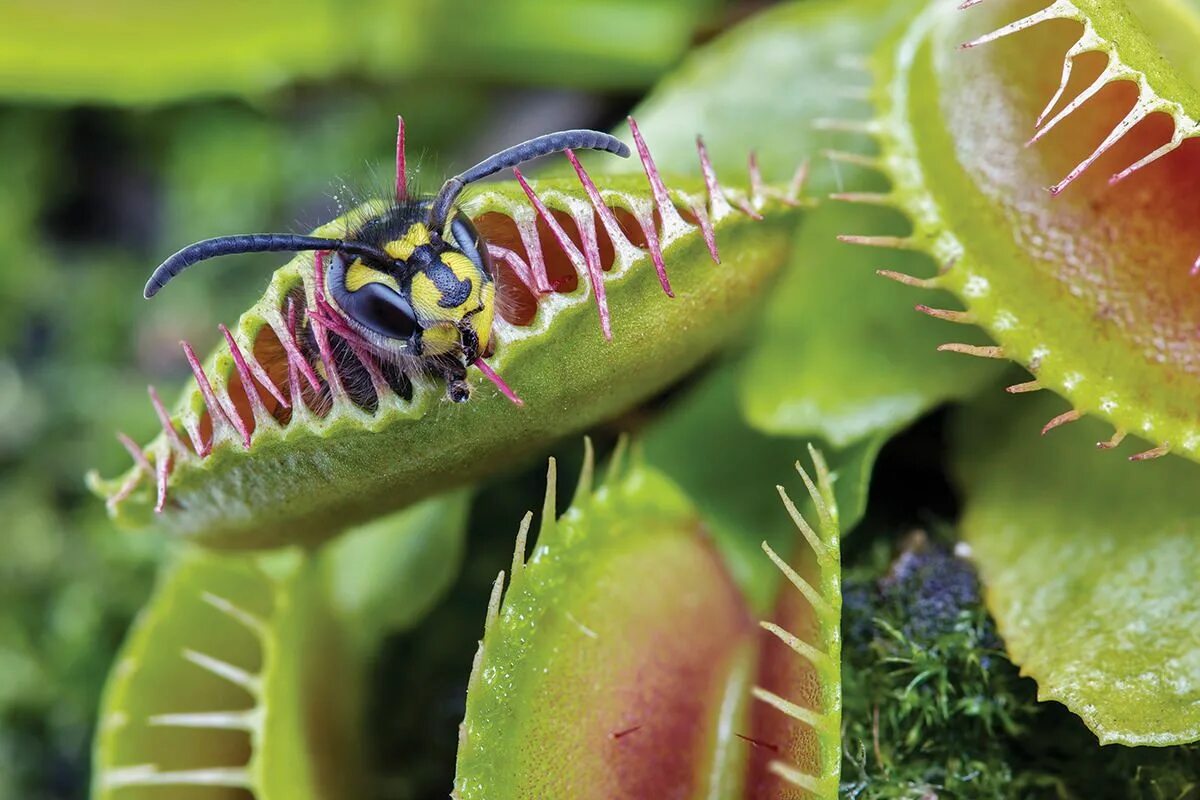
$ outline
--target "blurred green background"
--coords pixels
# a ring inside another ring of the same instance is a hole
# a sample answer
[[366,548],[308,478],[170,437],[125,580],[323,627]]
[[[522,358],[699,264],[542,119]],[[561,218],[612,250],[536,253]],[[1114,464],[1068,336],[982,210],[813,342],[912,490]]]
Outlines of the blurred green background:
[[[763,5],[720,0],[507,0],[366,0],[350,5],[324,0],[182,3],[0,0],[0,523],[0,798],[78,798],[86,796],[89,748],[99,690],[130,620],[149,592],[162,543],[152,535],[118,533],[82,482],[89,467],[111,475],[129,465],[115,432],[144,441],[153,434],[146,383],[173,391],[187,373],[177,342],[186,337],[203,352],[217,340],[216,323],[233,321],[270,278],[260,261],[244,258],[189,277],[189,289],[146,305],[139,291],[153,265],[185,243],[222,233],[306,229],[334,215],[340,201],[387,192],[391,179],[396,114],[408,122],[409,160],[423,186],[435,186],[446,172],[500,146],[558,127],[609,127],[689,49]],[[483,601],[466,592],[435,614],[463,613],[469,638],[476,635]],[[408,714],[446,720],[443,764],[450,767],[460,709],[414,709]],[[413,648],[440,646],[416,637],[391,646],[393,661],[435,674],[431,661],[404,657]],[[419,769],[380,791],[387,797],[424,797]],[[441,736],[394,719],[384,722],[402,738],[430,741]],[[442,796],[448,781],[440,772],[427,778]],[[526,502],[497,496],[518,517]],[[490,562],[478,575],[482,592],[494,573]],[[461,695],[462,686],[448,686],[434,697]],[[418,764],[421,741],[406,746]]]

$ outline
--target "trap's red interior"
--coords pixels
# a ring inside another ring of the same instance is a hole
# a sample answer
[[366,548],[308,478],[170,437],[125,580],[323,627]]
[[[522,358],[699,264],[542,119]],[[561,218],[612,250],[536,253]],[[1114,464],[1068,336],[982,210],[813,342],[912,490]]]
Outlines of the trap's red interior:
[[[503,259],[494,259],[498,292],[497,313],[508,323],[519,326],[530,325],[536,313],[537,301],[535,294]],[[549,281],[555,292],[572,293],[578,286],[580,276],[567,253],[561,246],[547,222],[539,216],[536,221],[536,228]],[[472,220],[482,237],[489,242],[513,252],[526,263],[530,265],[530,257],[513,219],[502,213],[488,212]],[[647,248],[647,240],[644,232],[634,216],[625,209],[609,207],[624,236],[634,245],[643,249]],[[608,271],[612,268],[615,256],[612,241],[597,212],[593,212],[593,220],[602,270]],[[575,219],[569,213],[551,209],[551,214],[577,249],[583,253],[583,238]],[[655,225],[661,227],[660,218],[655,213]]]

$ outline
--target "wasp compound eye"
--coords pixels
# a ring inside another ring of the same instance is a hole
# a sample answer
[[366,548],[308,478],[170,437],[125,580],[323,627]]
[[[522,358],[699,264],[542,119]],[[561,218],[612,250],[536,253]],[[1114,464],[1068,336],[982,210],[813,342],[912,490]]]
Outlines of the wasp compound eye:
[[[336,252],[330,261],[329,274],[329,286],[334,299],[348,317],[365,328],[385,337],[402,340],[409,339],[420,330],[415,312],[409,300],[398,290],[387,284],[394,280],[385,273],[377,271],[359,262],[348,268],[345,255]],[[357,273],[356,280],[348,281],[348,271]]]
[[339,302],[350,317],[363,326],[386,337],[405,340],[411,338],[419,329],[412,306],[404,297],[395,291],[379,283],[370,283],[356,291],[347,293],[347,297]]

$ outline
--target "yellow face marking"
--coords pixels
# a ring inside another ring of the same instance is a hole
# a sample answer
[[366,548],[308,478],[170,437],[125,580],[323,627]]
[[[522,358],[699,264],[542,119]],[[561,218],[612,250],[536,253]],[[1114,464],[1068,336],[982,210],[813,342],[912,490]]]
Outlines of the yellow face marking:
[[399,286],[393,277],[368,266],[359,259],[356,259],[345,272],[345,286],[350,291],[357,291],[367,284],[372,282],[381,283],[399,292]]
[[428,229],[424,223],[418,222],[411,225],[403,237],[386,244],[384,250],[395,259],[407,260],[418,246],[431,244],[430,235]]
[[442,324],[424,329],[421,340],[423,356],[436,356],[451,352],[459,346],[460,340],[459,331],[451,324]]
[[442,298],[442,294],[430,278],[421,271],[413,276],[410,286],[413,307],[422,323],[427,325],[441,321],[456,321],[462,318],[462,308],[443,308],[438,304]]
[[480,293],[480,310],[469,319],[479,341],[479,349],[481,353],[486,350],[490,341],[491,332],[494,319],[495,305],[495,285],[491,282],[482,285]]
[[472,281],[473,287],[470,297],[466,302],[473,306],[477,303],[472,300],[477,300],[477,293],[474,289],[480,282],[480,274],[474,263],[464,254],[452,251],[448,251],[441,254],[440,259],[454,274],[459,280],[468,279]]
[[459,320],[467,313],[479,307],[481,303],[481,288],[486,278],[469,258],[459,252],[445,252],[439,257],[443,264],[447,266],[459,281],[465,280],[470,282],[470,289],[465,298],[452,309],[445,309],[455,311]]

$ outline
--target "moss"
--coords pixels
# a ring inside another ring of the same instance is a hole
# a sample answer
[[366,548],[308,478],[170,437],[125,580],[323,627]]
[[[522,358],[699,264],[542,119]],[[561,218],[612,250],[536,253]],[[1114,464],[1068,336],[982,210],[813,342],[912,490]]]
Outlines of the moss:
[[1200,745],[1162,748],[1101,746],[1079,720],[1057,703],[1038,703],[1035,682],[1021,676],[1005,654],[994,625],[983,605],[978,581],[970,563],[921,533],[909,536],[893,560],[888,542],[877,542],[845,576],[843,613],[844,747],[842,796],[864,800],[899,798],[981,800],[985,798],[1120,798],[1124,800],[1190,800],[1200,797]]
[[844,665],[846,730],[843,793],[856,798],[954,797],[1009,798],[1015,781],[1039,783],[1041,776],[1017,776],[1008,744],[1020,737],[1025,722],[1036,714],[1033,685],[1019,677],[1004,655],[992,624],[981,604],[977,580],[970,565],[917,533],[890,567],[882,568],[887,553],[877,548],[865,564],[847,575],[844,609],[846,638]]

